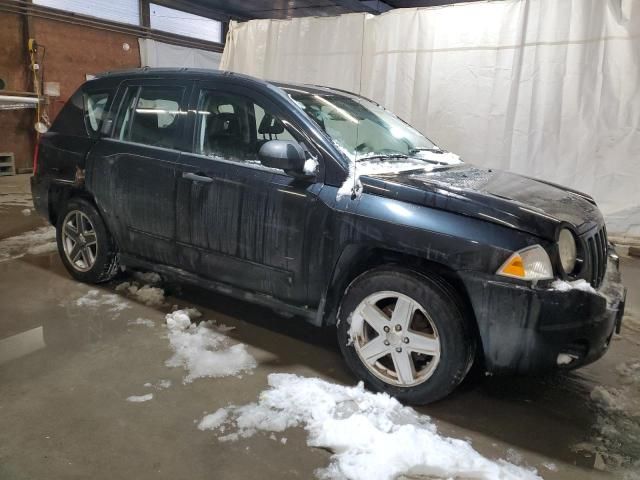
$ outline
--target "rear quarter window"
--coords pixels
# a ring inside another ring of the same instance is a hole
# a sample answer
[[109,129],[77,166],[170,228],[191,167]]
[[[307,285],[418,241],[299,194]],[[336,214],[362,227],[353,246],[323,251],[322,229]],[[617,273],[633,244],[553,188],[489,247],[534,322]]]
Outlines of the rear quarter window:
[[87,132],[90,136],[95,137],[99,134],[102,124],[104,118],[109,106],[111,95],[111,91],[96,91],[92,92],[83,92],[84,121]]

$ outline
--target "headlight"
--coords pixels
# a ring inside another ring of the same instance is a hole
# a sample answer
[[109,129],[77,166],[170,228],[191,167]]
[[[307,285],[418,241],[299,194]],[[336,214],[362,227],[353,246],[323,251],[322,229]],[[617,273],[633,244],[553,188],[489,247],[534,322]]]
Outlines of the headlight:
[[545,250],[539,245],[534,245],[513,253],[498,270],[496,274],[508,277],[517,278],[525,280],[541,280],[554,278],[553,271],[549,257]]
[[577,258],[577,250],[575,238],[571,231],[567,229],[561,229],[558,240],[558,248],[561,264],[564,272],[568,274],[572,273],[575,267]]

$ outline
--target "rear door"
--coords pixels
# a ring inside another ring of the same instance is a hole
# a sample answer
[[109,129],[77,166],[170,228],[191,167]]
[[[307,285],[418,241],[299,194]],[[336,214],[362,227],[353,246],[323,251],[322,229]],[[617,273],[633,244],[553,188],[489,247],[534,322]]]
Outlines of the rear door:
[[305,260],[306,236],[311,227],[310,220],[322,183],[316,180],[299,180],[287,175],[282,171],[265,167],[259,162],[257,153],[261,145],[270,139],[300,140],[311,156],[319,157],[319,153],[281,116],[284,112],[259,93],[230,84],[202,82],[194,87],[192,99],[194,141],[193,153],[181,156],[182,170],[178,178],[177,243],[179,259],[184,267],[203,276],[248,290],[262,293],[297,304],[306,304],[307,298],[308,264]]
[[122,84],[118,93],[116,114],[112,119],[111,136],[100,139],[91,151],[87,166],[87,183],[115,236],[121,251],[150,260],[171,265],[176,265],[176,224],[175,220],[177,179],[177,169],[181,151],[184,147],[184,135],[188,100],[191,86],[190,81],[144,79],[139,81],[129,81]]

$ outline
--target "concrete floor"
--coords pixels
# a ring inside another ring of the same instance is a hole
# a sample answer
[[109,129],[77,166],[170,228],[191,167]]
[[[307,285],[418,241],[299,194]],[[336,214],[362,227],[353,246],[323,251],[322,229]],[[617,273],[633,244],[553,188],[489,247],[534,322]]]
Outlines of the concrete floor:
[[[149,307],[129,300],[129,308],[118,313],[104,307],[79,307],[73,302],[92,288],[71,280],[56,254],[30,255],[0,263],[0,479],[63,479],[176,479],[313,478],[313,470],[327,465],[330,452],[307,447],[303,429],[287,431],[288,442],[283,445],[262,434],[236,442],[219,442],[214,434],[197,430],[194,421],[222,406],[252,402],[265,387],[269,372],[291,372],[346,384],[356,383],[341,359],[331,331],[320,331],[295,319],[284,319],[273,312],[193,288],[185,288],[167,299],[168,305],[195,306],[207,317],[238,327],[228,335],[247,345],[259,364],[253,373],[242,378],[200,379],[183,385],[184,371],[165,367],[165,361],[172,355],[162,324],[169,307]],[[470,378],[448,400],[418,410],[431,416],[443,434],[469,439],[481,454],[537,468],[541,476],[550,479],[584,479],[613,478],[603,470],[602,456],[574,446],[582,442],[597,444],[596,425],[603,414],[589,397],[596,384],[616,388],[629,388],[615,371],[620,363],[640,359],[640,261],[622,258],[624,280],[629,290],[628,313],[624,330],[601,361],[576,372],[539,378]],[[23,215],[24,206],[2,203],[2,194],[26,189],[26,178],[0,179],[0,239],[44,225],[36,215]],[[609,452],[627,460],[640,458],[639,437],[608,445]],[[154,390],[155,400],[141,404],[126,402],[127,396],[148,393],[143,384],[169,378],[174,385],[164,390]],[[154,321],[153,328],[128,323],[140,317]],[[628,417],[637,430],[640,416],[636,412]],[[116,282],[98,288],[112,294]]]

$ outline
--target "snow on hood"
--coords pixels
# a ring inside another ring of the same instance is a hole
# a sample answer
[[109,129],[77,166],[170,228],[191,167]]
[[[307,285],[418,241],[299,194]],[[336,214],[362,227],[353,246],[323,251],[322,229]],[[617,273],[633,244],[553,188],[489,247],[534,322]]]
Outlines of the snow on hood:
[[375,160],[368,161],[364,159],[357,162],[351,162],[349,174],[337,193],[337,200],[344,196],[352,196],[359,197],[362,192],[362,184],[360,181],[360,176],[387,173],[397,173],[414,170],[431,171],[435,165],[419,160],[408,159],[379,161]]
[[225,431],[229,427],[235,427],[236,431],[219,437],[219,441],[231,441],[252,436],[259,431],[280,432],[293,427],[304,427],[307,432],[309,446],[328,449],[333,453],[329,466],[316,472],[319,477],[329,479],[347,478],[355,480],[390,480],[402,475],[421,475],[440,478],[464,478],[480,480],[540,480],[536,472],[502,460],[492,461],[474,450],[469,442],[441,436],[429,417],[418,413],[411,408],[402,406],[397,400],[387,395],[367,392],[361,383],[355,387],[346,387],[330,383],[317,378],[306,378],[291,374],[270,374],[268,380],[270,388],[261,393],[257,403],[220,409],[201,419],[198,429]]

